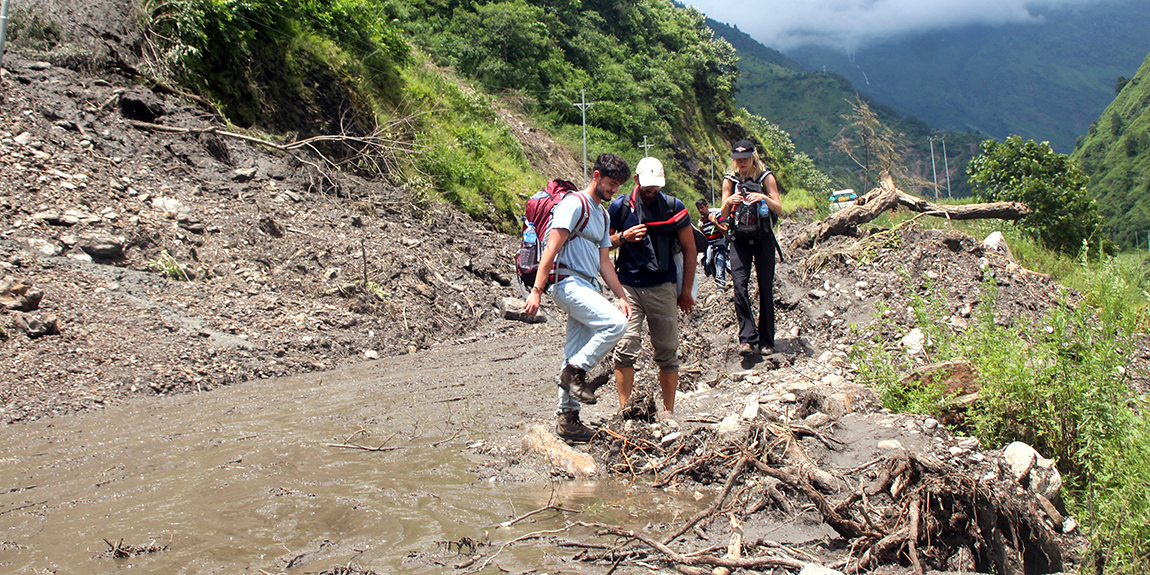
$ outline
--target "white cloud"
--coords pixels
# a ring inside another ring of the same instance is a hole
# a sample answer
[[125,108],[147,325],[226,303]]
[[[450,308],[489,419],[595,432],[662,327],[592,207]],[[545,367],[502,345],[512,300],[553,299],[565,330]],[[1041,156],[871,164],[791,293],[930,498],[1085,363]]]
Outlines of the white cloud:
[[1045,9],[1095,4],[1106,0],[688,0],[694,6],[714,20],[735,26],[769,47],[784,50],[807,44],[816,44],[849,49],[856,48],[877,40],[974,24],[992,25],[1041,21],[1040,12]]

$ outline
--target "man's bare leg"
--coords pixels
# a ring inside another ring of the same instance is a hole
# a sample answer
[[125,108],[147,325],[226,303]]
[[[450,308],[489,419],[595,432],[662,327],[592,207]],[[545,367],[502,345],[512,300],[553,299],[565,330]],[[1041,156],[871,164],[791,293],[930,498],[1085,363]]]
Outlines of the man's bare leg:
[[620,411],[624,408],[629,400],[632,392],[635,372],[634,367],[615,367],[615,378],[619,400]]
[[678,381],[678,372],[659,372],[659,381],[661,389],[664,407],[667,412],[673,413]]

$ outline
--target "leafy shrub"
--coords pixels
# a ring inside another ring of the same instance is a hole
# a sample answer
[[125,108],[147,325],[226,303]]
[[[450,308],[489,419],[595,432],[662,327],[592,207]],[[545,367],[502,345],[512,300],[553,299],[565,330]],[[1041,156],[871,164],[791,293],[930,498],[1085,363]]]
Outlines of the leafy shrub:
[[1003,143],[988,139],[982,142],[982,154],[972,160],[966,171],[976,197],[987,202],[1016,201],[1026,205],[1034,211],[1018,224],[1047,247],[1071,255],[1076,255],[1089,242],[1100,240],[1099,233],[1102,222],[1095,201],[1088,193],[1086,187],[1088,178],[1066,155],[1054,152],[1047,142],[1037,143],[1032,140],[1023,141],[1020,136],[1012,136]]

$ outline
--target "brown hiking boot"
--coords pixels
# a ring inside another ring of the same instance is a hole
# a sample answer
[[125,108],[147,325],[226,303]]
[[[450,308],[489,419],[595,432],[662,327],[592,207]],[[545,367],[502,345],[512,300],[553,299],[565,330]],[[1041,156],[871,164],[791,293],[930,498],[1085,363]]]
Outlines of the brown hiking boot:
[[612,373],[608,371],[601,374],[593,378],[587,383],[587,387],[594,393],[595,392],[609,381]]
[[568,442],[573,443],[589,443],[597,432],[583,424],[580,420],[578,411],[561,411],[559,413],[556,428],[557,435]]
[[597,398],[594,389],[589,386],[586,380],[586,374],[585,370],[568,365],[563,370],[560,375],[559,386],[566,391],[579,402],[585,404],[592,405],[597,403]]

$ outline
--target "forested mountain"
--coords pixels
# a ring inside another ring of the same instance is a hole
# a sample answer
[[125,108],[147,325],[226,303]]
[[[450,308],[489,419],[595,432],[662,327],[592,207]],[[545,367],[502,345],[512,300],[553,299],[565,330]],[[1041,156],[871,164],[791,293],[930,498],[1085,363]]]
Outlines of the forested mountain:
[[1100,213],[1104,217],[1106,228],[1115,242],[1124,247],[1146,246],[1147,234],[1150,229],[1150,133],[1150,56],[1147,57],[1132,79],[1123,79],[1117,96],[1096,121],[1089,126],[1087,134],[1080,139],[1071,157],[1090,178],[1089,190],[1097,199]]
[[[575,3],[529,0],[476,1],[472,0],[252,0],[236,3],[207,0],[176,0],[152,5],[146,21],[147,70],[210,97],[229,120],[241,126],[303,136],[337,132],[353,136],[380,135],[401,140],[415,152],[375,166],[398,182],[431,189],[475,216],[511,230],[525,193],[539,189],[544,176],[532,171],[521,147],[494,109],[514,106],[571,150],[581,148],[584,112],[588,157],[612,150],[634,163],[645,154],[659,156],[673,173],[668,190],[689,201],[709,188],[706,157],[724,152],[732,141],[746,137],[759,141],[784,186],[824,192],[831,184],[775,127],[736,108],[733,93],[738,72],[732,46],[714,36],[697,10],[675,6],[667,0],[591,1]],[[576,179],[578,174],[548,174]]]
[[[735,47],[740,74],[736,96],[738,105],[777,124],[790,135],[798,149],[813,158],[819,166],[830,174],[837,187],[859,187],[862,183],[856,175],[858,167],[845,155],[832,149],[831,143],[847,123],[843,116],[849,114],[856,97],[861,97],[888,127],[901,134],[908,145],[907,162],[922,180],[932,182],[937,178],[940,196],[946,197],[948,169],[951,195],[963,198],[971,193],[963,171],[971,158],[978,153],[978,145],[986,136],[976,132],[941,132],[914,116],[907,116],[867,95],[858,93],[849,79],[834,72],[810,71],[785,55],[762,44],[737,28],[709,19],[706,24]],[[933,195],[934,189],[928,186],[915,190],[920,194]],[[935,137],[934,147],[935,163],[931,164],[931,137]]]
[[1014,134],[1039,141],[1049,141],[1056,152],[1069,153],[1077,140],[1113,99],[1116,78],[1131,75],[1150,49],[1150,3],[1143,0],[1113,0],[1058,8],[1030,9],[1039,23],[968,27],[937,31],[862,48],[850,53],[826,48],[808,47],[787,52],[789,56],[813,70],[829,69],[844,75],[862,92],[943,129],[980,131],[1000,140]]

